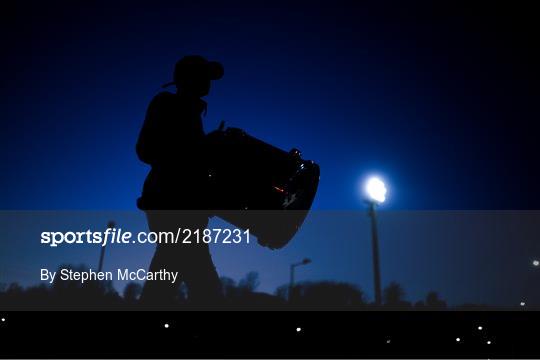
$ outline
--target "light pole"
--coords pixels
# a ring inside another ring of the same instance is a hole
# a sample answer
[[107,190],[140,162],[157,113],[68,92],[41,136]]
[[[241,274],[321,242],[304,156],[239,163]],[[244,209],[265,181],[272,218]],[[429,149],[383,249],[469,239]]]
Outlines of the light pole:
[[290,302],[292,298],[292,290],[293,292],[295,277],[294,279],[295,268],[299,266],[310,264],[312,262],[310,258],[305,258],[300,262],[291,264],[290,267],[290,279],[288,295],[288,301]]
[[365,191],[369,208],[368,213],[371,219],[372,245],[373,268],[374,278],[374,287],[375,303],[380,306],[382,304],[381,287],[380,262],[379,255],[379,247],[378,232],[376,214],[376,207],[384,202],[386,198],[387,189],[383,181],[376,177],[370,177],[365,184]]
[[[99,258],[98,272],[101,272],[103,268],[104,257],[105,253],[105,246],[101,246],[100,259]],[[107,228],[112,229],[116,227],[116,223],[113,221],[109,221],[107,225]]]

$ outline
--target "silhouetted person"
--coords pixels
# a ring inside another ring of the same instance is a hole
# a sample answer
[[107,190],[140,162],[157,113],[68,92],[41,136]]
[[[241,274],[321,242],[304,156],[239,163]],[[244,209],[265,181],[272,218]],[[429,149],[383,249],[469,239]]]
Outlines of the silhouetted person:
[[[152,167],[145,181],[142,194],[138,201],[138,207],[146,212],[150,230],[155,232],[170,231],[176,234],[178,228],[204,231],[208,223],[208,215],[202,210],[207,209],[206,186],[208,180],[207,163],[204,144],[205,136],[202,124],[201,114],[205,114],[207,105],[201,98],[209,93],[211,81],[223,77],[223,68],[220,63],[208,61],[200,56],[186,56],[177,62],[174,72],[174,81],[163,86],[176,85],[177,93],[162,92],[154,97],[149,106],[136,148],[139,159]],[[215,304],[221,297],[221,285],[207,244],[180,244],[158,244],[149,271],[158,271],[162,269],[178,272],[181,279],[187,284],[190,303],[200,305]],[[141,297],[141,303],[151,305],[171,305],[177,295],[181,281],[177,280],[174,284],[167,281],[146,281]],[[181,214],[172,210],[190,210]]]

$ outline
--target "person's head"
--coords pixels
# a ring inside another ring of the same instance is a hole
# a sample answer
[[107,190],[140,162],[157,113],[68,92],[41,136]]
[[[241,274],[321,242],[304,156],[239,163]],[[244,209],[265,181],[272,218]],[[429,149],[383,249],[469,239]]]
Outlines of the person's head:
[[222,78],[224,71],[223,67],[220,63],[213,61],[207,61],[204,57],[197,55],[190,55],[182,58],[175,65],[173,82],[165,85],[165,86],[174,84],[177,88],[178,92],[189,96],[200,97],[207,95],[210,89],[210,84],[211,80],[216,80]]

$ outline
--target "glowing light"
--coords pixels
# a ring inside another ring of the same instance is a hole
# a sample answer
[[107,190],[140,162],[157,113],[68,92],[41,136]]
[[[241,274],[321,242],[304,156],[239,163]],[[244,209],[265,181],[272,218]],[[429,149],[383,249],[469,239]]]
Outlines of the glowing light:
[[535,260],[537,259],[533,260],[532,264],[534,264],[532,265],[536,267],[540,266],[540,260]]
[[522,307],[526,305],[526,303],[522,301],[521,303],[520,301],[520,306],[522,306]]
[[296,330],[297,332],[301,332],[302,329],[299,327],[297,327]]
[[165,328],[169,328],[169,324],[167,323],[165,323],[164,326]]
[[484,328],[482,326],[478,326],[478,330],[482,331],[481,330]]
[[456,338],[456,342],[460,342],[462,340],[459,338],[460,337]]
[[365,191],[370,200],[379,203],[383,203],[386,199],[387,189],[384,183],[380,178],[376,177],[370,177],[367,181],[365,185]]

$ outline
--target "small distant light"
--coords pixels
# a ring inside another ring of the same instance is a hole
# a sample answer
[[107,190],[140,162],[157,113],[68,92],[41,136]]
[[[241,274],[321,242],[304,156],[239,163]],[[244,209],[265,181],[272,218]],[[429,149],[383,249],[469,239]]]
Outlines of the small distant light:
[[520,301],[520,306],[522,306],[522,307],[526,305],[526,303],[522,301],[521,303]]
[[483,327],[482,326],[478,326],[478,330],[481,330],[479,331],[483,330]]
[[460,337],[456,338],[456,342],[460,342],[462,340],[459,338]]
[[532,265],[536,267],[540,266],[540,260],[535,260],[537,259],[533,260],[532,264],[534,264]]
[[301,327],[297,327],[296,330],[297,332],[301,332],[302,330],[302,328]]
[[169,324],[167,323],[165,323],[164,326],[165,328],[169,328]]
[[5,322],[7,320],[5,318],[1,318],[1,322]]
[[489,346],[491,343],[491,341],[489,340],[486,342]]
[[387,339],[386,342],[388,344],[392,343],[391,342],[391,339]]

